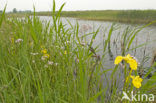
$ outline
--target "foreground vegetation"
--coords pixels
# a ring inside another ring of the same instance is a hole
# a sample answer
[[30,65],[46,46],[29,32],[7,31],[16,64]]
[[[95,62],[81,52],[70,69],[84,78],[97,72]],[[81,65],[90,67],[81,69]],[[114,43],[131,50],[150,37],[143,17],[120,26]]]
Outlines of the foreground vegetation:
[[[131,46],[135,38],[139,31],[146,27],[150,25],[151,23],[141,27],[137,29],[126,29],[124,33],[120,36],[123,38],[121,50],[121,56],[118,56],[127,62],[122,62],[123,66],[117,65],[121,62],[120,58],[115,64],[112,64],[114,67],[110,69],[105,69],[106,67],[103,62],[110,46],[110,42],[112,33],[116,28],[113,23],[111,27],[107,36],[104,40],[103,51],[103,56],[98,55],[98,46],[93,47],[94,40],[98,33],[99,29],[91,33],[80,36],[79,33],[79,25],[73,25],[68,21],[70,27],[68,27],[61,22],[60,17],[61,11],[64,5],[60,8],[59,12],[55,12],[55,3],[54,1],[53,11],[52,13],[57,15],[51,17],[53,18],[52,24],[49,22],[43,22],[34,14],[33,18],[28,16],[24,19],[14,18],[6,19],[3,12],[1,16],[0,21],[0,66],[0,102],[5,103],[14,103],[18,102],[27,103],[72,103],[113,103],[130,102],[126,100],[121,100],[123,94],[119,92],[124,91],[128,93],[127,91],[134,91],[134,93],[152,94],[150,93],[156,94],[156,85],[155,87],[156,79],[156,73],[153,73],[151,79],[145,79],[151,72],[155,66],[155,62],[150,68],[146,74],[141,77],[141,75],[139,81],[139,85],[136,85],[129,77],[131,76],[134,80],[133,76],[139,76],[139,69],[136,61],[130,55],[124,56],[129,53],[130,50],[135,50]],[[117,77],[123,73],[119,71],[124,69],[124,78],[122,78],[123,84],[118,85],[117,81],[118,81]],[[89,35],[93,36],[88,40],[84,39]],[[107,72],[111,72],[111,75],[107,76]],[[135,62],[135,69],[132,64]],[[145,101],[144,98],[141,102]],[[127,82],[127,77],[129,78]]]

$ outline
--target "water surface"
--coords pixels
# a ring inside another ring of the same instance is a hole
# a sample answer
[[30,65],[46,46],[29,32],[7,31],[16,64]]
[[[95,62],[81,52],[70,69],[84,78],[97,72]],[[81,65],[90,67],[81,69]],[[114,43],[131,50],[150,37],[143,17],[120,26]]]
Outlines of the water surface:
[[[72,25],[76,25],[77,21],[79,23],[80,31],[79,29],[80,33],[79,35],[83,35],[97,30],[100,26],[100,29],[96,38],[94,41],[94,46],[95,48],[98,44],[99,46],[98,50],[99,49],[98,53],[101,57],[103,54],[103,42],[106,38],[107,40],[108,33],[111,26],[113,22],[99,21],[83,20],[72,18],[66,18],[62,17],[61,19],[64,24],[68,24],[67,19],[68,20],[70,21]],[[139,62],[143,62],[142,61],[144,57],[145,56],[149,56],[147,57],[152,58],[153,54],[153,51],[156,50],[156,26],[149,26],[140,31],[139,33],[135,39],[131,47],[131,48],[135,48],[138,45],[140,45],[147,42],[154,41],[145,46],[138,48],[135,50],[128,52],[129,53],[137,58]],[[117,55],[121,55],[121,42],[122,40],[121,35],[128,26],[133,29],[134,28],[141,26],[142,25],[135,25],[120,23],[116,23],[116,26],[117,30],[113,31],[111,39],[111,48],[110,48],[112,55],[111,53],[111,58],[110,55],[108,55],[106,56],[107,62],[104,62],[106,67],[109,68],[111,68],[113,63],[113,61]],[[40,19],[44,21],[52,21],[52,17],[46,16],[40,16]],[[144,67],[149,67],[151,64],[151,59],[149,59],[144,65]],[[89,41],[91,36],[89,37],[88,38],[88,43]],[[67,25],[67,26],[68,27],[70,25]]]

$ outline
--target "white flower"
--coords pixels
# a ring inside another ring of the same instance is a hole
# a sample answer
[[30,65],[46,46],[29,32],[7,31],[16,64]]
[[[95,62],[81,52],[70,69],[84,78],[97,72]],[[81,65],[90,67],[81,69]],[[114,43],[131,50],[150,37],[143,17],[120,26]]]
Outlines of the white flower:
[[18,39],[14,42],[17,43],[23,42],[23,39]]
[[49,61],[48,60],[48,65],[53,65],[54,63],[55,62]]
[[59,63],[55,63],[56,67],[58,64]]
[[43,56],[42,55],[41,60],[45,61],[43,60],[47,59]]
[[30,53],[31,55],[35,55],[33,56],[40,54],[38,53]]
[[35,60],[33,60],[32,63],[35,63]]

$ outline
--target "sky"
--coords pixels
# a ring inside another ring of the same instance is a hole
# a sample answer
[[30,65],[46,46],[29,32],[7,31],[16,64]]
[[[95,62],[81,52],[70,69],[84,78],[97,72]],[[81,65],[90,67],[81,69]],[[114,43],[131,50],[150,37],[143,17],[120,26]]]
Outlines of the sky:
[[[57,9],[58,10],[60,6],[64,3],[66,3],[66,4],[63,10],[66,11],[86,10],[118,10],[123,9],[121,10],[134,9],[156,9],[156,0],[54,0],[56,1],[56,5]],[[33,3],[35,6],[36,11],[50,11],[52,10],[53,0],[0,0],[0,10],[4,10],[3,9],[6,3],[7,5],[7,11],[12,11],[14,7],[15,8],[19,11],[20,10],[33,10]]]

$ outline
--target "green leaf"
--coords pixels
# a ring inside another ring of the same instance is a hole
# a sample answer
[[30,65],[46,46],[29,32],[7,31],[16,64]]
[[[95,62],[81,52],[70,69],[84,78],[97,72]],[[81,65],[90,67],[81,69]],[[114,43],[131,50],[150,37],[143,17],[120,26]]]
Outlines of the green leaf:
[[3,11],[2,15],[0,19],[0,28],[5,17],[5,13],[7,5],[5,5],[5,7]]

